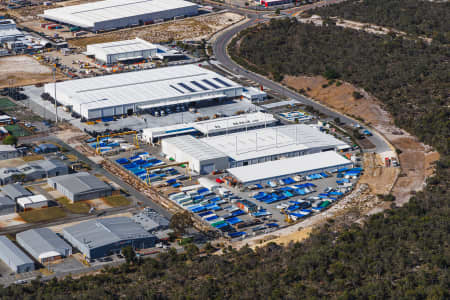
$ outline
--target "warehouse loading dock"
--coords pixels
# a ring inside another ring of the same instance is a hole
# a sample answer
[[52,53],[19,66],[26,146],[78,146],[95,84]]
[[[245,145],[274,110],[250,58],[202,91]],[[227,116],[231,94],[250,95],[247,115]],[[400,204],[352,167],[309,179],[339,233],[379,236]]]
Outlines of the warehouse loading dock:
[[[132,72],[74,80],[56,83],[57,101],[69,109],[87,120],[126,115],[162,107],[173,107],[185,103],[210,101],[214,104],[218,104],[220,100],[232,99],[240,97],[243,90],[242,86],[214,72],[195,65],[183,65]],[[53,97],[55,96],[55,83],[45,84],[45,91]]]

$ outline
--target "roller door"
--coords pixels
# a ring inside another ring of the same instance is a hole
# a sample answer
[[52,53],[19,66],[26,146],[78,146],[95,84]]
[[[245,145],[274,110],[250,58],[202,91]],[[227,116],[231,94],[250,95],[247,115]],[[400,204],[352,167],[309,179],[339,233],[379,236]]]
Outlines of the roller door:
[[209,174],[213,172],[214,170],[214,163],[209,164],[201,165],[201,168],[200,173],[203,174]]
[[114,116],[114,107],[109,107],[111,108],[106,108],[102,109],[102,117],[105,117]]

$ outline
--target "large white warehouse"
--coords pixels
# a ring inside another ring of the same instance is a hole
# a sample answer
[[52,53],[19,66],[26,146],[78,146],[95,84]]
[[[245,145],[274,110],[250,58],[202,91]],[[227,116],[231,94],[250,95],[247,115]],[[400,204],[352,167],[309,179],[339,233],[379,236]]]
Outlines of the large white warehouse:
[[226,170],[244,185],[248,185],[262,183],[268,180],[276,180],[286,178],[295,175],[307,175],[320,172],[329,171],[345,167],[352,167],[353,163],[337,153],[333,151],[327,151],[308,155],[277,160],[252,165],[233,168]]
[[201,141],[212,147],[227,154],[230,158],[230,168],[249,165],[263,162],[277,160],[283,158],[299,156],[327,151],[344,150],[350,148],[346,143],[326,133],[321,132],[318,127],[302,124],[263,128],[255,130],[205,138]]
[[[195,65],[176,66],[132,72],[60,82],[56,84],[57,101],[68,107],[86,119],[94,119],[118,115],[131,114],[138,111],[186,103],[233,98],[241,96],[243,90],[242,86],[216,73]],[[54,83],[45,84],[45,91],[54,97]]]
[[125,40],[113,42],[87,45],[86,55],[90,56],[94,56],[97,61],[109,65],[121,62],[141,60],[148,59],[156,56],[158,48],[153,44],[139,38],[135,38],[134,40]]
[[[287,158],[329,151],[343,150],[350,148],[347,144],[339,140],[328,134],[321,132],[318,128],[307,125],[300,124],[275,127],[270,127],[248,131],[199,139],[194,138],[191,136],[179,136],[162,140],[162,152],[166,155],[173,158],[178,161],[188,160],[191,164],[197,167],[191,169],[202,174],[210,173],[215,170],[219,170],[262,163]],[[224,157],[227,157],[227,166],[223,167],[225,163]]]
[[171,19],[175,17],[186,16],[192,16],[198,14],[198,6],[191,2],[180,0],[106,0],[95,2],[46,10],[41,16],[46,19],[83,28],[89,30],[94,31],[111,30],[136,25],[146,24],[157,21]]

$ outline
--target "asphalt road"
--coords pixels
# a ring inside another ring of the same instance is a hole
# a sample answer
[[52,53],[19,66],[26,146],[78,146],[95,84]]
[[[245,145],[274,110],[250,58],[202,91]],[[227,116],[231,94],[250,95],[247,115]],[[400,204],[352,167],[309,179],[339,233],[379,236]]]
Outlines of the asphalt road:
[[[216,39],[212,46],[216,60],[233,73],[243,76],[263,86],[288,97],[299,101],[306,105],[312,106],[315,109],[333,118],[339,117],[341,122],[345,124],[355,124],[359,122],[328,108],[289,89],[262,76],[247,70],[233,61],[227,54],[227,45],[237,33],[249,27],[260,23],[267,22],[268,19],[260,18],[256,15],[246,15],[249,17],[248,21],[221,33]],[[373,136],[367,138],[376,146],[376,152],[380,153],[392,150],[391,149],[386,141],[376,132],[372,131]]]

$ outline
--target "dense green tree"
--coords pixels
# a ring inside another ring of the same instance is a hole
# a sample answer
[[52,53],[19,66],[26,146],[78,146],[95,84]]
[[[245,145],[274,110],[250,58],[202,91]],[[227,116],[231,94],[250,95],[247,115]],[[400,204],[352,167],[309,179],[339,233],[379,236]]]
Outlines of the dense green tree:
[[18,139],[16,136],[12,135],[10,135],[6,136],[3,140],[3,144],[8,145],[17,145]]

